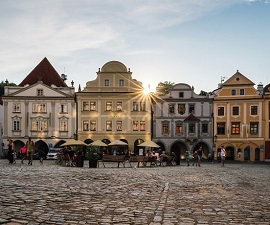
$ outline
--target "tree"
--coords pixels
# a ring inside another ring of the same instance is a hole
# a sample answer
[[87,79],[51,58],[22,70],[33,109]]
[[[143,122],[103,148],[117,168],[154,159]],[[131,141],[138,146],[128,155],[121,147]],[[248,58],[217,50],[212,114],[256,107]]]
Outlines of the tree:
[[7,79],[4,83],[4,81],[1,81],[0,86],[0,96],[3,96],[4,94],[4,87],[7,86],[16,86],[16,84],[14,83],[8,83]]
[[161,95],[163,95],[168,94],[169,90],[173,87],[174,83],[175,82],[166,81],[164,82],[159,82],[157,87],[156,90],[156,94]]
[[198,95],[203,96],[207,96],[208,92],[201,90],[200,94]]

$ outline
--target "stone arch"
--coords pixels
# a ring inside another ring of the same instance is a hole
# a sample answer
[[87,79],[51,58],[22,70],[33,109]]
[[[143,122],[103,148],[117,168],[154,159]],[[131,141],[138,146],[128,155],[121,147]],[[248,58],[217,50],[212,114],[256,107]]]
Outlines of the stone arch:
[[142,139],[138,139],[134,141],[134,150],[133,154],[135,155],[139,155],[140,154],[139,150],[140,151],[139,149],[141,148],[137,146],[145,141]]
[[199,149],[200,145],[202,147],[203,151],[203,157],[206,159],[209,153],[213,152],[212,151],[211,147],[208,145],[209,144],[203,141],[200,141],[198,142],[194,145],[193,146],[191,152],[194,153],[194,151]]
[[35,142],[35,151],[41,151],[39,150],[43,151],[47,156],[48,150],[49,152],[49,148],[47,144],[47,143],[42,140],[39,140]]
[[171,153],[171,155],[173,151],[176,157],[176,162],[179,166],[180,162],[180,159],[184,159],[185,155],[185,152],[190,149],[188,147],[183,141],[177,141],[173,143],[172,144],[170,149]]

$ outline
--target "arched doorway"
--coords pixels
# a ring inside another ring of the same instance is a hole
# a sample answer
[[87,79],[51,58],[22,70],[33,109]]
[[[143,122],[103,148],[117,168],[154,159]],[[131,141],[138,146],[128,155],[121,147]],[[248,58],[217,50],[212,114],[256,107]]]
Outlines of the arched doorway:
[[43,151],[47,156],[47,154],[49,150],[48,146],[44,141],[40,140],[36,142],[35,143],[35,151]]
[[260,161],[260,150],[261,149],[257,148],[255,150],[255,161]]
[[174,143],[171,147],[171,153],[174,152],[176,157],[176,164],[179,165],[180,163],[180,159],[184,159],[185,157],[185,153],[188,149],[186,145],[182,142],[178,142]]
[[15,150],[16,152],[18,157],[20,158],[20,149],[26,144],[20,140],[16,140],[15,142],[14,140]]
[[229,146],[225,148],[226,152],[226,160],[234,160],[235,159],[234,156],[235,155],[234,152],[234,148],[231,146]]
[[166,151],[164,144],[161,142],[157,142],[156,145],[157,143],[160,147],[160,151],[161,149],[160,153],[161,152]]
[[250,148],[248,145],[244,150],[244,160],[250,160]]
[[86,139],[84,142],[84,143],[89,144],[93,142],[93,140],[91,139]]
[[63,140],[61,140],[55,144],[54,148],[61,148],[61,145],[65,143],[65,141]]

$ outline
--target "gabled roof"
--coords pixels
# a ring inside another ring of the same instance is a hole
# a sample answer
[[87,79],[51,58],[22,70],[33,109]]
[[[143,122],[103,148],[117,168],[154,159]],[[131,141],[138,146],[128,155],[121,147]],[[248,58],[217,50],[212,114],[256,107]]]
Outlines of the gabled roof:
[[49,86],[54,85],[58,87],[67,87],[67,84],[62,80],[60,76],[51,64],[46,57],[30,72],[30,73],[19,85],[19,86],[23,86],[28,85],[26,84],[32,85],[38,82],[38,81],[42,81],[45,84]]
[[224,86],[231,86],[246,85],[250,85],[254,86],[255,84],[250,80],[242,74],[237,70],[237,72],[225,82],[221,85]]
[[186,122],[196,122],[201,120],[196,117],[191,113],[190,113],[188,117],[183,121]]

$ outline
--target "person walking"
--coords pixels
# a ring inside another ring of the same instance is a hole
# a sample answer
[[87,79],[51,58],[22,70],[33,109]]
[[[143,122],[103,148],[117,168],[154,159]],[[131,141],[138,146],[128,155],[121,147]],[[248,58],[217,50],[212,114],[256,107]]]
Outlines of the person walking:
[[24,164],[24,162],[23,162],[26,157],[26,146],[24,146],[26,145],[22,146],[20,150],[21,158],[21,163]]
[[198,150],[198,166],[200,167],[202,159],[203,153],[202,147],[201,146]]
[[15,147],[12,139],[11,138],[8,142],[7,147],[8,145],[8,150],[7,157],[9,161],[10,164],[13,164],[14,162],[14,151]]
[[196,149],[193,154],[193,167],[195,163],[197,167],[198,163],[198,153]]
[[31,137],[29,137],[28,141],[26,143],[26,147],[28,159],[28,165],[32,165],[34,150],[34,143],[31,139]]
[[188,166],[189,166],[190,156],[190,155],[189,151],[186,151],[185,154],[185,158],[187,165]]
[[220,157],[221,155],[221,166],[224,167],[225,160],[226,156],[226,151],[224,147],[225,146],[221,146]]

